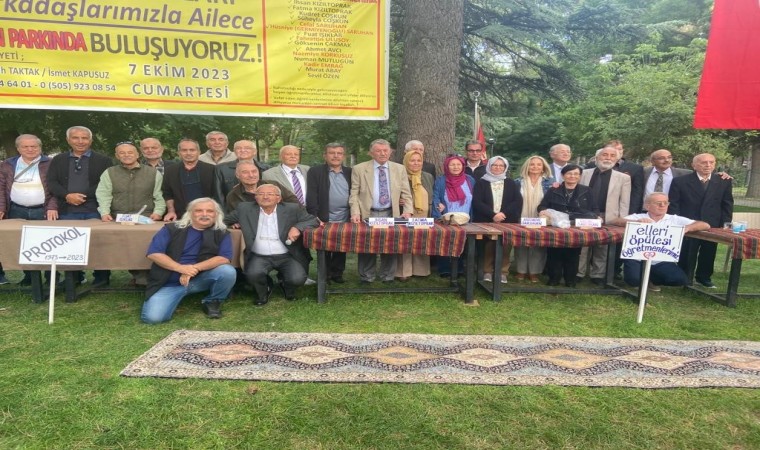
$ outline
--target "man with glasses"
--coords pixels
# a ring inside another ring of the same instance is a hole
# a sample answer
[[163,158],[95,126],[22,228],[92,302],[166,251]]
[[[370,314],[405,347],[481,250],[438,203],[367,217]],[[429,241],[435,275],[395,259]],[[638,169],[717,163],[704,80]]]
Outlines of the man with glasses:
[[225,223],[241,229],[245,243],[245,256],[244,273],[248,282],[255,288],[258,297],[253,304],[257,306],[263,306],[269,301],[273,283],[268,274],[274,270],[278,270],[278,277],[286,300],[295,300],[296,288],[304,285],[307,275],[305,271],[310,255],[301,240],[303,229],[317,227],[319,223],[317,218],[309,214],[300,205],[280,202],[282,194],[280,188],[272,184],[263,184],[258,187],[255,194],[257,203],[249,202],[240,203],[235,210],[226,217]]
[[482,144],[476,140],[468,140],[465,145],[465,154],[466,162],[465,173],[473,177],[476,182],[486,173],[486,164],[484,164]]
[[[52,159],[48,172],[48,187],[51,193],[58,199],[59,220],[77,220],[100,219],[96,194],[96,190],[102,174],[113,165],[112,159],[91,149],[93,138],[91,130],[83,126],[73,126],[66,131],[66,139],[70,147],[70,151],[60,153]],[[95,270],[93,283],[94,287],[109,285],[110,270]],[[85,283],[84,274],[80,271],[75,279],[75,283]]]
[[[628,222],[655,223],[665,225],[685,226],[685,232],[708,230],[711,226],[705,222],[697,221],[681,216],[667,214],[669,203],[667,194],[660,192],[656,192],[648,195],[644,201],[644,208],[649,212],[629,215],[611,222],[615,225],[624,226]],[[651,266],[649,280],[649,290],[657,293],[661,290],[658,285],[675,286],[682,286],[688,284],[688,279],[683,269],[673,262],[653,261]],[[624,263],[624,281],[631,286],[639,286],[641,282],[641,273],[642,261],[626,259]]]
[[[53,220],[58,219],[57,199],[52,195],[47,186],[47,174],[51,159],[42,154],[41,140],[36,136],[29,134],[22,134],[16,138],[15,145],[19,155],[7,159],[0,164],[0,219]],[[31,272],[24,270],[24,278],[18,283],[23,286],[31,286]],[[0,263],[0,284],[7,284],[8,281]]]

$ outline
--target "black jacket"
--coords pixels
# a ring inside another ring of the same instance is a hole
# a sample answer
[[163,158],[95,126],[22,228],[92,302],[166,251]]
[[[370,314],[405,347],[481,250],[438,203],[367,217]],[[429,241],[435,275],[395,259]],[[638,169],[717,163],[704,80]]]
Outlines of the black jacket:
[[563,182],[558,188],[552,188],[547,191],[537,209],[539,212],[548,209],[552,209],[562,212],[569,214],[570,221],[578,218],[597,218],[600,214],[591,190],[588,186],[580,185],[576,185],[573,195],[568,199],[567,195],[567,191]]
[[712,227],[722,227],[725,222],[731,221],[733,210],[732,180],[724,180],[713,172],[706,190],[704,188],[696,173],[674,178],[670,186],[669,195],[670,204],[668,212],[692,219],[706,222]]
[[[183,215],[189,202],[185,199],[180,176],[180,170],[185,167],[183,161],[165,168],[162,187],[164,200],[173,200],[176,214],[178,218]],[[198,161],[196,168],[199,173],[201,188],[204,196],[208,197],[215,198],[214,181],[214,176],[215,166],[201,161]]]
[[[47,175],[47,186],[49,190],[58,200],[58,210],[60,214],[66,214],[68,210],[68,205],[65,199],[66,195],[70,193],[68,188],[69,176],[69,160],[70,152],[66,151],[57,155],[51,160]],[[89,163],[88,182],[89,186],[86,192],[82,192],[89,198],[96,199],[96,190],[103,172],[113,165],[113,160],[109,157],[91,150]]]
[[[473,191],[472,207],[473,215],[473,222],[493,222],[494,210],[494,201],[490,182],[481,178],[475,184]],[[520,193],[517,184],[510,178],[504,179],[504,190],[501,204],[499,211],[506,215],[505,223],[519,223],[522,211],[523,199]]]
[[[307,185],[306,208],[308,213],[317,217],[323,222],[329,222],[329,201],[330,181],[329,174],[330,170],[328,164],[322,164],[310,168],[307,180]],[[352,169],[343,165],[342,173],[347,182],[350,194],[351,182],[351,173]]]

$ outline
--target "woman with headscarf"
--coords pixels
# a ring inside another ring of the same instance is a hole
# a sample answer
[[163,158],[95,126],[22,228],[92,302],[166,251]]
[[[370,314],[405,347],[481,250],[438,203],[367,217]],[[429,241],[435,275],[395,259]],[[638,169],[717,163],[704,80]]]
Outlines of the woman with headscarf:
[[[537,208],[546,193],[552,186],[555,180],[551,175],[551,169],[548,163],[543,157],[535,155],[529,157],[521,167],[520,176],[517,181],[523,200],[521,217],[530,218],[535,218],[539,217]],[[527,278],[533,283],[537,283],[545,265],[546,259],[546,249],[542,247],[516,247],[515,252],[515,259],[517,267],[517,280],[521,281]]]
[[[448,213],[461,212],[471,216],[472,195],[474,184],[474,178],[465,173],[465,159],[458,155],[453,155],[446,158],[443,165],[444,175],[440,176],[434,181],[433,218],[439,218]],[[438,261],[438,272],[441,277],[448,277],[451,273],[451,259],[440,257]],[[463,274],[463,267],[459,263],[458,271]]]
[[[537,209],[542,217],[549,216],[544,210],[551,209],[568,214],[570,221],[579,218],[597,218],[599,213],[596,201],[590,188],[579,184],[582,170],[580,166],[573,164],[568,164],[560,170],[564,182],[557,187],[549,189],[542,200]],[[581,247],[548,247],[547,252],[547,261],[546,265],[549,278],[547,285],[552,286],[558,286],[563,274],[566,287],[575,287],[581,251]]]
[[[403,162],[407,172],[413,199],[414,214],[410,217],[430,217],[432,211],[433,187],[434,180],[431,174],[423,171],[423,158],[421,153],[417,151],[410,151],[405,154]],[[395,276],[401,281],[405,281],[412,276],[430,276],[430,257],[426,255],[403,254],[398,256]]]
[[[509,165],[508,161],[502,156],[495,156],[490,158],[486,166],[486,172],[475,185],[473,193],[473,222],[519,223],[523,201],[517,187],[513,180],[507,178],[507,172]],[[489,241],[485,244],[484,267],[484,281],[493,281],[495,247],[496,241]],[[511,245],[504,245],[502,265],[500,270],[501,274],[500,283],[507,283],[510,264],[510,257]]]

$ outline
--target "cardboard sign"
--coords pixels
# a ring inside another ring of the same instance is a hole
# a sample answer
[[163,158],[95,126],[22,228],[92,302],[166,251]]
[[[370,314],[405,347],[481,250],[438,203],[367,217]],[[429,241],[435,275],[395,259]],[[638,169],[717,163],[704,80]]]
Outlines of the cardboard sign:
[[48,265],[56,264],[63,265],[87,265],[91,231],[90,227],[57,227],[23,226],[20,247],[19,264]]
[[582,228],[601,228],[602,224],[602,219],[587,219],[579,218],[575,220],[575,227]]
[[432,228],[434,225],[434,218],[409,218],[406,223],[407,227],[420,228]]
[[117,214],[115,220],[115,222],[120,223],[131,224],[135,224],[139,223],[140,214]]
[[684,232],[684,226],[651,223],[627,222],[620,258],[625,259],[675,262],[679,259]]
[[544,217],[530,218],[532,217],[522,217],[520,224],[527,228],[538,228],[546,226],[546,218]]
[[393,227],[395,222],[393,217],[369,217],[368,220],[368,225],[371,227],[384,228]]

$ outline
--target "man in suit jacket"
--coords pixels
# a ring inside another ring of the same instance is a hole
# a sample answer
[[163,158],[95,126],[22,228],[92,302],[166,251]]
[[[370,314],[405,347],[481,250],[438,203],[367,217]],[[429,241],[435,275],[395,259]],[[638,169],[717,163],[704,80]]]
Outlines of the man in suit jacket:
[[237,159],[234,161],[227,162],[216,165],[214,177],[214,188],[216,196],[216,201],[221,205],[225,205],[227,196],[239,182],[236,172],[238,163],[242,161],[251,161],[258,169],[258,173],[262,175],[265,170],[269,169],[268,165],[260,163],[255,160],[256,150],[256,146],[254,142],[247,140],[241,140],[234,143],[233,150]]
[[465,143],[465,156],[466,160],[465,169],[465,173],[473,177],[476,182],[486,173],[486,164],[484,163],[483,154],[484,150],[480,141],[474,140],[470,140]]
[[300,148],[292,145],[286,145],[281,148],[279,155],[281,163],[263,172],[262,181],[275,181],[289,189],[298,198],[301,205],[305,205],[307,190],[307,175],[309,170],[309,166],[300,164]]
[[256,290],[258,297],[254,304],[260,307],[267,303],[271,294],[271,280],[268,274],[273,270],[277,270],[286,300],[294,300],[296,287],[304,285],[307,275],[305,268],[311,255],[300,240],[303,229],[317,227],[319,223],[317,218],[307,213],[305,209],[295,204],[287,203],[280,203],[281,191],[275,184],[265,184],[258,187],[256,191],[257,203],[243,201],[224,221],[228,224],[237,224],[242,231],[246,247],[244,271],[247,280]]
[[405,144],[404,151],[406,154],[410,151],[416,151],[420,153],[423,157],[423,164],[422,171],[431,174],[434,180],[437,176],[436,166],[432,163],[424,160],[424,153],[425,149],[424,145],[421,141],[417,140],[411,140]]
[[[594,194],[599,210],[603,214],[604,223],[610,223],[629,214],[629,203],[631,196],[631,181],[629,175],[613,170],[618,154],[617,150],[612,147],[605,147],[596,151],[596,168],[584,170],[581,177],[580,184],[589,186]],[[605,282],[607,259],[607,245],[597,245],[590,247],[586,247],[582,249],[578,275],[581,279],[585,276],[589,255],[591,260],[590,277],[593,283],[603,286]]]
[[560,171],[568,164],[572,156],[572,152],[570,146],[560,143],[552,146],[549,151],[549,155],[552,160],[551,167],[553,178],[560,183],[564,180]]
[[[681,176],[690,174],[692,170],[672,167],[673,159],[671,152],[666,149],[660,149],[655,151],[650,155],[651,167],[644,169],[645,188],[644,189],[644,198],[655,192],[669,193],[673,179]],[[663,181],[659,181],[661,177]]]
[[641,165],[625,160],[624,155],[625,151],[621,140],[610,140],[604,147],[612,146],[618,151],[618,158],[614,170],[627,174],[631,180],[631,188],[629,205],[631,213],[641,211],[643,203],[644,181],[644,169]]
[[[325,164],[318,165],[310,169],[307,184],[306,208],[308,213],[317,216],[322,226],[326,222],[348,222],[350,215],[349,199],[352,169],[343,165],[345,154],[344,145],[337,143],[326,144],[324,154]],[[343,275],[345,268],[346,254],[342,252],[325,252],[328,276],[329,280],[339,283],[344,283]]]
[[[373,160],[358,164],[353,168],[351,180],[351,188],[349,200],[352,223],[358,223],[370,217],[400,217],[409,218],[413,212],[413,201],[406,171],[403,165],[389,161],[392,151],[389,141],[378,139],[371,143],[369,153]],[[361,283],[371,283],[375,278],[376,259],[374,254],[358,254],[358,266]],[[392,283],[394,279],[397,259],[395,254],[383,254],[379,256],[381,262],[379,276],[385,283]],[[399,205],[403,199],[403,210]]]
[[[693,173],[674,179],[669,190],[670,202],[669,213],[684,216],[690,219],[703,221],[715,228],[722,227],[723,223],[731,220],[733,211],[732,181],[720,178],[717,173],[713,173],[716,165],[715,157],[707,152],[695,156],[692,161]],[[718,244],[691,238],[686,238],[683,245],[679,264],[688,275],[692,275],[693,262],[696,258],[696,271],[694,275],[696,281],[707,288],[716,288],[711,279]]]
[[214,166],[199,160],[200,150],[198,142],[191,139],[181,139],[178,145],[178,153],[181,160],[179,164],[175,164],[166,168],[162,185],[163,196],[166,201],[166,214],[163,220],[168,222],[176,220],[183,215],[189,202],[197,198],[208,197],[214,198]]

